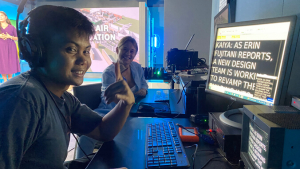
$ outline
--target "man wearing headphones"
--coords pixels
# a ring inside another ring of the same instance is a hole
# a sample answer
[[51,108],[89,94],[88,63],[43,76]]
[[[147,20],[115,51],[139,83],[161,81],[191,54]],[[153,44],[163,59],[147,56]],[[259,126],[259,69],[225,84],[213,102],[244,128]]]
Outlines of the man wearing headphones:
[[[83,15],[74,9],[49,5],[38,7],[30,12],[28,17],[22,22],[18,33],[19,45],[23,58],[29,63],[31,70],[13,78],[0,86],[0,164],[1,168],[10,169],[40,169],[44,168],[51,169],[66,169],[63,164],[67,154],[67,150],[71,133],[75,133],[82,134],[101,141],[108,141],[113,139],[122,128],[129,114],[131,108],[135,101],[132,93],[126,82],[122,78],[119,65],[120,64],[116,63],[116,82],[109,86],[105,91],[105,95],[107,103],[118,101],[117,106],[103,118],[85,105],[81,104],[75,97],[66,91],[70,85],[81,85],[83,82],[83,77],[85,73],[91,65],[90,52],[91,47],[89,39],[94,33],[94,28],[91,22]],[[28,33],[25,28],[29,22]]]

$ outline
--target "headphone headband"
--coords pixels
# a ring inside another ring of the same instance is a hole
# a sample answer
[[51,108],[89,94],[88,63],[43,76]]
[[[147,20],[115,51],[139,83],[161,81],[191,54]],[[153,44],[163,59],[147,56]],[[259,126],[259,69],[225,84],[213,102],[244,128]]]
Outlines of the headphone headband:
[[34,37],[29,34],[28,34],[26,29],[29,23],[30,13],[31,15],[32,9],[28,14],[28,15],[24,20],[20,22],[20,30],[18,27],[18,23],[20,12],[22,13],[24,9],[24,6],[27,0],[23,0],[20,4],[18,8],[17,23],[18,44],[19,45],[20,53],[20,58],[27,61],[32,69],[32,67],[42,67],[44,64],[43,54],[44,52],[42,42],[39,37]]

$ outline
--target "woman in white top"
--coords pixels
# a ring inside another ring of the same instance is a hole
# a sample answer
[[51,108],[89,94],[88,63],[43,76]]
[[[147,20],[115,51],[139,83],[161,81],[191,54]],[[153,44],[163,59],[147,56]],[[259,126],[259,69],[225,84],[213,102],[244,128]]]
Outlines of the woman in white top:
[[[135,96],[146,96],[148,88],[148,86],[144,76],[144,72],[140,64],[136,62],[133,61],[138,51],[138,46],[136,40],[130,36],[124,36],[120,41],[116,49],[116,53],[118,54],[118,59],[121,67],[121,71],[123,78],[128,84]],[[114,83],[116,78],[115,77],[115,66],[116,65],[112,64],[106,68],[103,73],[102,78],[102,85],[101,92],[102,90],[101,98],[101,102],[99,106],[95,111],[99,112],[100,113],[105,114],[115,107],[116,103],[115,102],[109,103],[111,104],[106,104],[105,99],[103,96],[104,92],[109,85]]]

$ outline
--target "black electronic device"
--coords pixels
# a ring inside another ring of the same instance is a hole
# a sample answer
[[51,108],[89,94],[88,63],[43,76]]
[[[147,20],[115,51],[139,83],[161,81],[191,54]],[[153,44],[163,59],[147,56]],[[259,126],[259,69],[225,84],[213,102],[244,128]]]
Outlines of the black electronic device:
[[[180,89],[182,93],[182,98],[186,107],[186,113],[187,115],[196,114],[200,114],[208,116],[208,115],[204,108],[205,102],[205,85],[206,81],[204,76],[200,74],[196,74],[192,76],[179,76],[179,83]],[[197,89],[200,87],[199,92],[199,94]]]
[[[273,108],[263,105],[245,105],[243,109],[242,127],[241,150],[240,156],[244,163],[245,168],[254,169],[284,169],[299,168],[300,162],[300,149],[299,145],[300,139],[300,111],[290,106],[289,110],[282,113],[276,113]],[[276,108],[280,108],[282,106],[275,106]]]
[[163,67],[143,67],[144,72],[144,76],[146,80],[171,80],[171,74],[169,74],[165,71]]
[[148,73],[147,78],[150,79],[152,78],[152,72],[153,74],[152,67],[148,67],[147,72]]
[[209,120],[208,115],[206,114],[191,114],[190,117],[190,121],[196,124],[201,125],[207,125]]
[[173,48],[167,52],[167,57],[166,57],[168,69],[173,71],[174,67],[175,67],[176,70],[183,70],[196,68],[198,64],[198,51],[191,51],[187,50],[187,49],[195,34],[193,34],[189,40],[185,48],[185,50],[180,50],[177,48]]
[[[241,129],[236,127],[231,126],[224,123],[220,120],[220,116],[224,113],[222,112],[216,112],[214,113],[209,113],[209,128],[215,131],[215,136],[218,143],[220,149],[221,149],[220,153],[224,156],[232,163],[237,164],[240,158],[240,154],[241,136]],[[237,113],[231,116],[230,118],[236,122],[241,124],[241,118],[242,114],[238,111]],[[239,109],[236,110],[240,111]]]
[[187,156],[185,152],[184,147],[180,139],[179,135],[173,122],[165,122],[163,123],[154,123],[148,124],[146,129],[145,150],[145,155],[146,167],[147,169],[156,168],[189,168],[190,166]]
[[150,106],[152,105],[142,104],[144,105],[139,105],[138,110],[138,111],[149,112],[154,112],[154,107]]
[[174,48],[167,52],[167,65],[170,70],[172,65],[176,66],[176,70],[183,70],[196,68],[198,64],[198,52],[199,51],[178,50],[180,49]]
[[290,103],[287,92],[290,80],[291,71],[295,55],[296,41],[299,29],[295,29],[297,16],[288,16],[286,17],[274,18],[251,21],[233,23],[217,25],[215,32],[215,39],[208,79],[208,83],[206,87],[206,92],[210,93],[234,100],[236,102],[243,102],[246,104],[281,105],[286,105]]
[[143,114],[146,116],[149,115],[147,116],[151,115],[150,117],[158,116],[159,118],[160,114],[162,117],[166,117],[164,116],[167,115],[171,114],[171,112],[170,108],[169,103],[164,102],[154,103],[150,103],[140,102],[137,109],[137,113],[134,114],[137,115],[137,116]]

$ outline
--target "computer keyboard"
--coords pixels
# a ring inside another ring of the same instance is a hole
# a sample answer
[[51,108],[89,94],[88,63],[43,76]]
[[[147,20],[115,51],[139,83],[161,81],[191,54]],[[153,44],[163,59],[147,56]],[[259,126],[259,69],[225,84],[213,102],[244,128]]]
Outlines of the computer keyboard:
[[188,168],[190,165],[188,160],[182,143],[176,130],[176,128],[173,122],[166,122],[162,123],[155,123],[147,124],[145,149],[146,167],[147,169],[156,168]]
[[154,102],[169,102],[169,90],[157,90],[155,96],[154,100],[156,101]]

